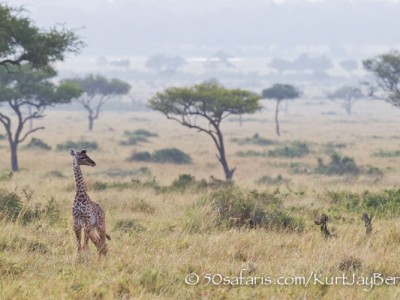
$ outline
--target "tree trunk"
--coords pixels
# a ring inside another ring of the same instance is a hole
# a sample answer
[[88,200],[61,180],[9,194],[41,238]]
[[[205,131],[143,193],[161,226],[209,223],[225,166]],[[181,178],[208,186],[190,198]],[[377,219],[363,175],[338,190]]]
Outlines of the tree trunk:
[[89,131],[92,131],[93,129],[94,117],[93,119],[90,115],[88,119],[89,120],[89,124],[88,127]]
[[276,106],[275,115],[276,131],[276,133],[279,137],[280,135],[279,121],[278,119],[279,107],[281,100],[278,99],[277,102]]
[[15,142],[10,142],[11,160],[11,168],[13,172],[15,172],[19,171],[18,159],[17,152],[18,144]]
[[241,128],[243,124],[243,118],[241,113],[239,116],[239,124]]
[[225,177],[227,181],[232,180],[234,172],[235,172],[236,168],[230,169],[226,158],[224,143],[223,136],[218,127],[217,130],[218,141],[219,145],[217,143],[217,147],[219,154],[218,158],[222,166],[224,171]]
[[225,177],[227,181],[232,180],[234,172],[235,172],[236,168],[230,169],[229,168],[226,158],[225,153],[221,152],[220,153],[219,160],[222,166],[224,171]]

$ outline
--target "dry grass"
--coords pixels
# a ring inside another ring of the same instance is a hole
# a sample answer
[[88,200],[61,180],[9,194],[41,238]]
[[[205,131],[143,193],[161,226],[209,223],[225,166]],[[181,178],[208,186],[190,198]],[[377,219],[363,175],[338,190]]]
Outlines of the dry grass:
[[[393,124],[398,119],[370,120],[365,117],[353,117],[351,122],[343,122],[347,117],[283,117],[283,141],[307,141],[313,153],[302,158],[238,157],[235,153],[248,150],[264,151],[275,146],[236,145],[230,139],[250,137],[257,132],[263,137],[275,139],[273,124],[268,114],[254,116],[269,122],[246,122],[242,128],[235,122],[227,122],[224,127],[230,165],[239,167],[234,177],[236,184],[243,188],[273,191],[277,189],[284,197],[284,206],[293,214],[305,218],[305,230],[301,233],[243,229],[228,230],[214,227],[214,210],[209,206],[195,206],[198,200],[206,195],[207,191],[196,190],[160,193],[151,188],[108,188],[100,191],[93,188],[97,182],[112,183],[122,181],[129,182],[131,177],[110,177],[105,172],[110,169],[132,170],[147,166],[160,185],[169,185],[180,173],[192,174],[196,179],[223,178],[222,170],[215,157],[215,149],[208,137],[165,120],[152,113],[104,113],[92,133],[87,132],[83,114],[74,115],[64,112],[50,112],[42,122],[48,129],[36,135],[54,148],[59,143],[84,138],[98,143],[101,149],[88,153],[97,162],[97,167],[82,169],[91,198],[102,205],[106,212],[108,229],[112,237],[109,256],[105,259],[98,260],[92,244],[89,260],[85,261],[77,257],[70,213],[74,192],[71,158],[67,152],[20,151],[20,166],[24,169],[7,181],[0,181],[0,187],[21,194],[28,187],[35,190],[31,202],[45,204],[53,196],[61,211],[61,220],[52,225],[44,219],[25,225],[7,222],[0,222],[0,299],[108,299],[113,298],[134,299],[264,299],[323,298],[332,299],[397,298],[400,292],[396,286],[382,285],[365,292],[366,286],[354,286],[310,284],[306,287],[299,285],[240,286],[224,284],[205,287],[203,277],[197,286],[186,285],[184,280],[187,275],[194,272],[202,277],[208,273],[232,277],[238,276],[241,269],[246,269],[245,276],[272,277],[308,276],[313,272],[326,277],[348,275],[367,276],[380,272],[384,276],[400,276],[398,253],[400,242],[400,222],[396,219],[377,218],[373,220],[373,234],[366,236],[360,214],[344,211],[341,218],[335,212],[328,223],[328,228],[336,233],[338,237],[324,241],[318,227],[312,221],[323,211],[330,215],[333,204],[326,198],[326,190],[361,192],[365,190],[374,191],[397,187],[400,177],[397,165],[400,158],[382,158],[371,155],[380,150],[395,150],[398,145],[397,131]],[[326,143],[344,143],[347,147],[337,150],[355,159],[358,165],[379,167],[384,173],[383,179],[365,174],[355,178],[312,174],[296,174],[288,167],[290,163],[299,163],[311,169],[316,168],[318,156],[327,160]],[[151,151],[171,147],[176,147],[190,154],[194,161],[193,165],[175,165],[126,162],[132,151]],[[135,130],[141,128],[156,132],[159,136],[142,145],[130,147],[120,145],[124,130]],[[273,177],[281,175],[291,181],[282,185],[257,185],[256,180],[265,175]],[[7,148],[1,150],[0,164],[3,170],[9,165]],[[64,177],[50,176],[46,174],[57,169]],[[136,121],[131,118],[147,119],[149,121]]]

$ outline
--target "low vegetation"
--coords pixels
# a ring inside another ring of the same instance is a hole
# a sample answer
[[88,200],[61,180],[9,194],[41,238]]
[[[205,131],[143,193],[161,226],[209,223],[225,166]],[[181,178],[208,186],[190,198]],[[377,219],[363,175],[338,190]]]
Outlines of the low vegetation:
[[342,156],[337,153],[331,155],[329,164],[325,164],[323,160],[319,158],[318,161],[318,165],[314,172],[327,175],[356,175],[360,174],[361,170],[360,169],[355,162],[354,159],[346,156]]
[[31,141],[26,145],[22,148],[29,150],[44,150],[48,151],[51,150],[51,146],[50,146],[46,143],[40,139],[38,138],[31,138]]
[[88,151],[96,150],[99,148],[97,142],[88,141],[84,140],[81,140],[77,142],[71,141],[70,140],[62,144],[58,144],[56,147],[56,150],[59,151],[67,151],[72,148],[73,149],[85,149]]
[[268,146],[276,144],[277,142],[274,140],[269,139],[265,138],[259,136],[259,134],[256,134],[251,137],[243,138],[232,138],[232,142],[234,142],[240,145],[251,145],[264,146]]
[[141,143],[145,143],[149,141],[148,138],[157,137],[159,136],[157,134],[147,130],[143,129],[137,129],[139,130],[131,131],[124,131],[124,135],[126,139],[120,142],[121,145],[137,145]]
[[157,150],[152,153],[146,151],[144,152],[136,152],[132,154],[128,161],[138,161],[149,162],[161,163],[184,164],[192,164],[192,158],[187,154],[180,150],[176,148],[168,148],[164,149]]

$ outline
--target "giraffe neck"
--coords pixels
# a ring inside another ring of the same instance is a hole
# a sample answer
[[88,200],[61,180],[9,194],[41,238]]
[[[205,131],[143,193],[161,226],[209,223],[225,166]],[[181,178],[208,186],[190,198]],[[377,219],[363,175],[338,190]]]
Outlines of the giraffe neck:
[[[73,165],[74,173],[75,177],[76,191],[77,196],[82,194],[86,194],[86,191],[82,173],[80,167],[76,161],[74,159]],[[86,199],[83,197],[76,197],[80,199]]]

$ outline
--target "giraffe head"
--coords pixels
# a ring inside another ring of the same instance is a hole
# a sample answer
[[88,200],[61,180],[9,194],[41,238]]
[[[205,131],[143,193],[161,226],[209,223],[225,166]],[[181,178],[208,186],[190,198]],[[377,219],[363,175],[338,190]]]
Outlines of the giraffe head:
[[80,151],[75,151],[74,149],[70,149],[70,153],[72,157],[73,156],[78,165],[83,165],[92,166],[92,167],[96,166],[96,163],[87,155],[87,151],[85,150],[84,149],[79,152]]

